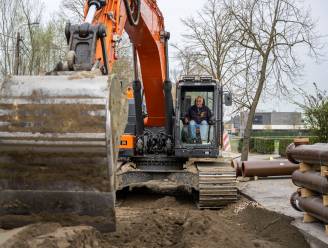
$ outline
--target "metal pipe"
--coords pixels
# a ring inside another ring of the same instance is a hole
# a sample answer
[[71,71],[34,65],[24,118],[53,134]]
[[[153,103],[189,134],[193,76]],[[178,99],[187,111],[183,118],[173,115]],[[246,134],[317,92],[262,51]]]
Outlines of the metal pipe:
[[302,145],[296,146],[295,144],[291,144],[287,147],[287,151],[286,152],[288,160],[293,163],[299,163],[301,162],[309,164],[318,165],[328,164],[328,144],[322,143],[316,143],[318,144],[310,145]]
[[239,161],[235,159],[236,160],[232,160],[231,163],[231,167],[233,167],[236,171],[236,175],[237,177],[241,177],[242,175],[242,161]]
[[328,194],[328,179],[325,177],[321,176],[320,172],[311,172],[313,171],[305,172],[303,173],[299,171],[295,171],[292,176],[292,180],[295,185],[301,187],[303,187],[322,194]]
[[98,32],[100,32],[99,33],[101,44],[103,56],[104,69],[103,73],[104,75],[108,75],[109,74],[108,63],[108,57],[106,45],[106,41],[105,38],[107,34],[106,35],[106,30],[105,26],[101,25]]
[[274,176],[278,176],[291,175],[294,171],[299,169],[299,166],[291,163],[287,160],[275,160],[271,161],[244,161],[242,164],[242,173],[243,177],[249,177],[258,176],[263,177]]
[[169,66],[169,51],[168,53],[169,46],[168,42],[170,38],[170,33],[165,31],[162,35],[164,39],[165,43],[166,66],[166,71],[164,83],[165,104],[166,118],[165,127],[166,133],[169,137],[173,135],[173,122],[174,110],[172,92],[172,83],[170,79]]
[[301,197],[298,193],[294,193],[291,198],[291,203],[294,208],[298,211],[302,211],[307,213],[317,219],[325,223],[326,224],[328,224],[328,207],[323,206],[323,202],[322,197],[315,196],[311,197]]
[[89,8],[88,13],[85,19],[85,23],[87,23],[92,24],[97,10],[97,6],[94,4],[92,4]]
[[141,92],[142,88],[142,84],[140,80],[139,79],[138,62],[137,51],[135,46],[133,46],[133,51],[134,69],[134,73],[135,79],[133,82],[133,88],[135,104],[136,125],[136,135],[139,137],[143,135],[144,133],[144,121],[142,109],[142,101],[143,101]]
[[133,45],[132,50],[133,48],[133,58],[134,74],[134,80],[139,80],[139,73],[138,58],[136,45]]

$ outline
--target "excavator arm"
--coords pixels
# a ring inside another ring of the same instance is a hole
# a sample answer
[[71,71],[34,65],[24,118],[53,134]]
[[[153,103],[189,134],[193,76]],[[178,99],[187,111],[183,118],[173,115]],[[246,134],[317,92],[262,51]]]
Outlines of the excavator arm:
[[[118,58],[118,49],[124,29],[127,32],[139,59],[148,117],[145,120],[145,125],[152,127],[156,126],[160,127],[165,125],[166,117],[165,113],[166,105],[164,86],[165,81],[169,81],[168,71],[167,42],[169,35],[165,30],[163,17],[157,5],[155,0],[106,0],[88,0],[85,5],[85,21],[82,25],[70,26],[67,27],[67,35],[69,42],[70,50],[74,52],[75,61],[71,62],[73,69],[92,70],[96,65],[105,73],[110,72],[115,62]],[[86,46],[86,40],[91,42]],[[90,56],[84,56],[89,52]],[[138,74],[135,79],[138,80]],[[168,114],[172,115],[172,111]]]

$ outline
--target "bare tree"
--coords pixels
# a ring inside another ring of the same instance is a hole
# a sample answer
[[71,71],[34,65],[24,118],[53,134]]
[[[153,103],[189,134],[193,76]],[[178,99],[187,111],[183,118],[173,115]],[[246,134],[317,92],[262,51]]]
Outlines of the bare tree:
[[[244,67],[246,71],[246,75],[252,80],[245,80],[252,83],[251,87],[253,89],[248,100],[249,106],[249,113],[243,142],[242,159],[244,161],[248,159],[249,144],[254,116],[262,94],[266,90],[274,94],[287,94],[288,90],[288,86],[300,73],[302,66],[297,56],[296,48],[307,48],[312,55],[318,56],[319,47],[318,42],[320,37],[315,32],[315,24],[311,17],[310,10],[306,11],[299,1],[293,0],[251,0],[247,1],[239,0],[232,0],[224,4],[234,19],[234,24],[239,34],[237,41],[239,45],[243,48],[243,54],[246,62]],[[250,89],[249,84],[245,89]]]
[[[41,26],[42,15],[44,8],[44,3],[40,0],[19,0],[21,12],[22,20],[23,20],[22,24],[18,27],[18,31],[23,33],[24,37],[22,41],[22,49],[24,53],[28,59],[28,71],[31,76],[34,72],[35,64],[37,57],[37,53],[39,49],[38,42],[36,35],[38,31],[37,29],[40,24]],[[38,26],[33,25],[33,23],[38,23]]]
[[235,45],[237,37],[235,37],[236,31],[231,14],[226,9],[221,0],[208,0],[202,11],[198,12],[196,16],[185,19],[183,23],[187,29],[187,33],[183,35],[185,45],[179,48],[177,56],[183,61],[182,66],[183,71],[188,74],[203,73],[210,75],[219,80],[224,86],[230,83],[237,74],[234,70],[239,58],[236,56],[238,47]]
[[54,18],[54,19],[43,25],[36,30],[34,36],[34,45],[38,48],[34,55],[33,75],[43,74],[50,71],[54,69],[58,62],[63,60],[66,56],[67,50],[67,41],[65,37],[65,21],[59,18]]
[[176,52],[176,53],[175,57],[179,65],[179,70],[177,70],[173,71],[174,74],[176,79],[180,78],[181,76],[188,75],[198,75],[207,74],[207,73],[203,68],[203,67],[199,65],[200,58],[199,54],[194,52],[194,50],[190,47],[183,47],[181,48],[177,45],[171,45],[175,48]]
[[0,68],[0,74],[5,75],[10,74],[13,69],[13,61],[15,49],[16,34],[15,30],[20,21],[18,17],[18,1],[14,0],[11,1],[7,0],[0,0],[0,7],[1,5],[0,12],[0,61],[1,59]]
[[74,22],[79,23],[83,21],[84,17],[84,6],[86,2],[86,0],[62,0],[61,3],[61,9],[59,13],[60,17],[67,20],[68,19],[72,20]]

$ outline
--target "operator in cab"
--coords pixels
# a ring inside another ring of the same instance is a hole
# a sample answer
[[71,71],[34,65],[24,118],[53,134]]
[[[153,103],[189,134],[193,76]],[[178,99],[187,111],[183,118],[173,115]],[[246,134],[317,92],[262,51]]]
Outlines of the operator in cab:
[[208,137],[208,133],[210,120],[212,116],[211,110],[205,105],[205,102],[203,97],[202,96],[198,96],[195,100],[195,104],[189,108],[188,112],[185,117],[185,123],[190,125],[189,126],[189,133],[191,137],[192,143],[196,143],[197,139],[197,129],[201,130],[200,131],[201,142],[204,143],[202,144],[207,143]]

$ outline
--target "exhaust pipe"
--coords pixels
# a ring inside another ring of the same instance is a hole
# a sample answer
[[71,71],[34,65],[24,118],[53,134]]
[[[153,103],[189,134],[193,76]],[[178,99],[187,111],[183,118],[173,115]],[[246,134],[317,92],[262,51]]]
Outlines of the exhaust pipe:
[[275,161],[244,161],[242,164],[242,173],[243,177],[250,177],[257,176],[261,177],[276,176],[280,176],[291,175],[294,171],[299,169],[298,165],[293,164],[286,160],[279,160]]
[[299,187],[303,187],[316,192],[323,194],[328,194],[328,179],[325,177],[321,176],[320,172],[313,172],[311,171],[303,173],[299,171],[295,171],[292,176],[292,180],[295,185]]

